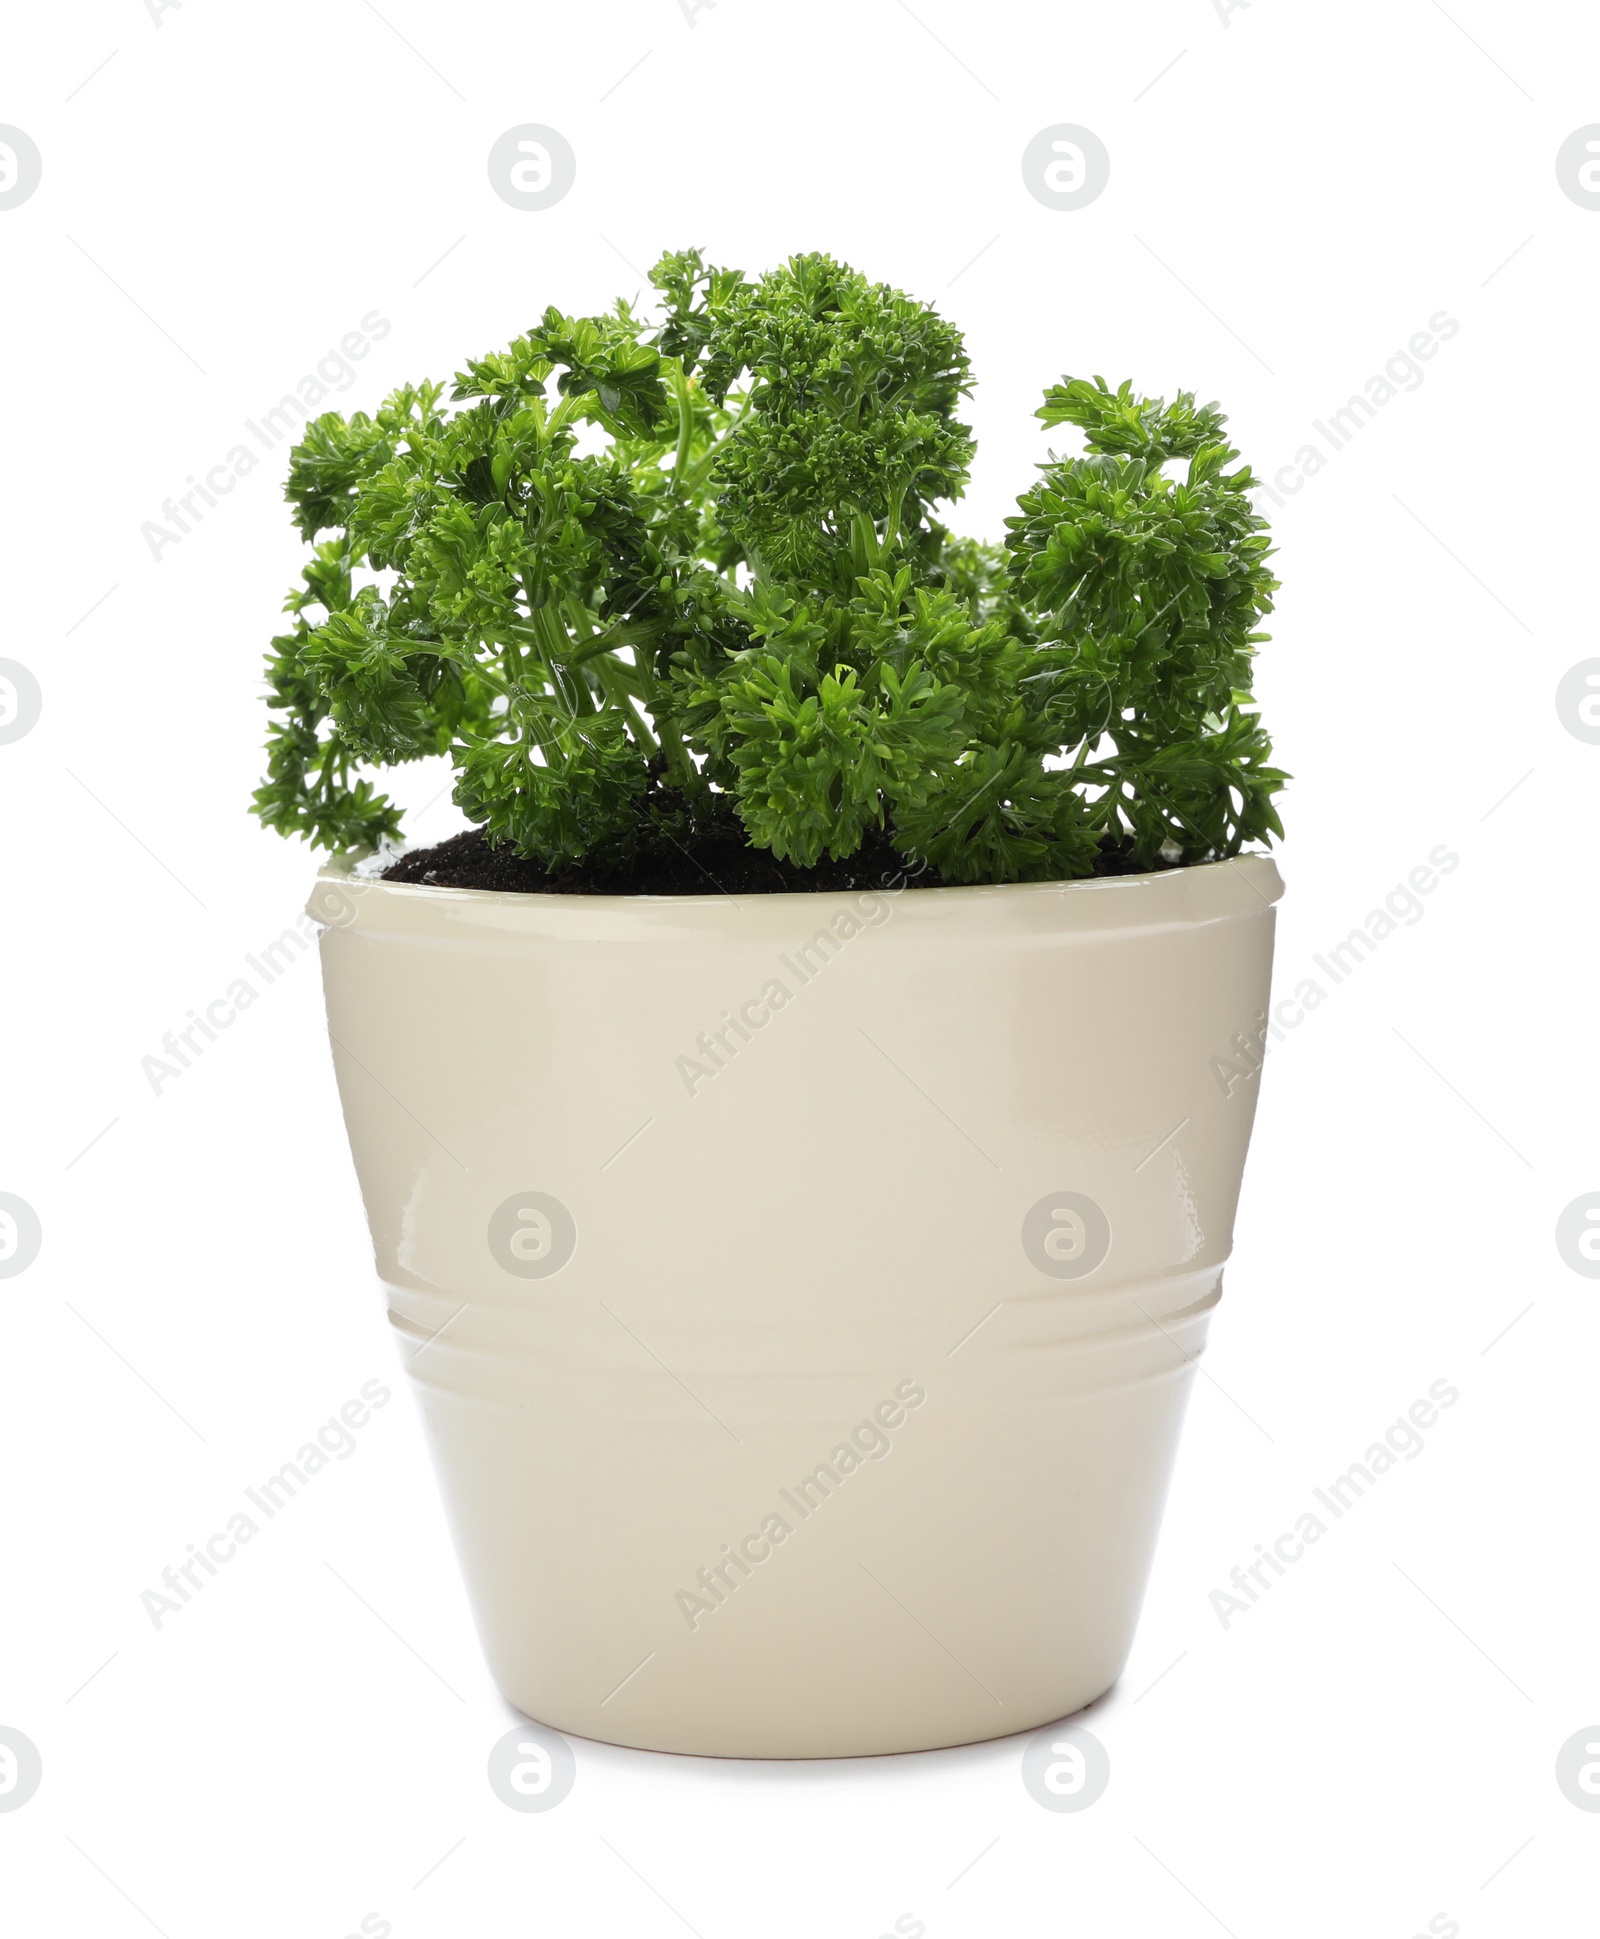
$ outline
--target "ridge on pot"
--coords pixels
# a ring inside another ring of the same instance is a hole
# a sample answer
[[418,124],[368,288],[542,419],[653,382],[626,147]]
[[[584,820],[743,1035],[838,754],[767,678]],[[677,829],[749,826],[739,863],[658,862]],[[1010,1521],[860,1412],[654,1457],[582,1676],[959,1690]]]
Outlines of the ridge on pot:
[[1116,1680],[1131,1642],[1195,1361],[1221,1288],[1254,1106],[1254,1085],[1223,1091],[1211,1069],[1266,1008],[1279,875],[1263,855],[1155,874],[1003,886],[672,899],[505,894],[397,884],[325,869],[314,894],[338,1083],[390,1315],[415,1385],[488,1661],[509,1701],[554,1728],[639,1747],[740,1756],[807,1757],[926,1749],[1028,1730],[1084,1706]]

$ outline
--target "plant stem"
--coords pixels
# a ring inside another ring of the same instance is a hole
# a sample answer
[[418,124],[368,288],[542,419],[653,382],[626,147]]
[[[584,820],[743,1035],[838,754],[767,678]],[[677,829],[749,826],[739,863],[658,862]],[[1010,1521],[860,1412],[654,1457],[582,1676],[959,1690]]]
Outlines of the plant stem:
[[674,480],[681,487],[689,457],[694,421],[692,398],[690,392],[691,381],[684,373],[681,362],[677,362],[673,378],[673,385],[678,409],[679,429],[674,459]]

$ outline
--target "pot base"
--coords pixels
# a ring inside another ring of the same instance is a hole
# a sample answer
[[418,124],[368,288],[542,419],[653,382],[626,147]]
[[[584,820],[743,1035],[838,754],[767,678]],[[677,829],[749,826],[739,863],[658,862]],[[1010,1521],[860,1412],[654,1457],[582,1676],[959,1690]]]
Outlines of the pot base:
[[1172,1311],[1175,1283],[1137,1288],[1137,1302],[1162,1320],[1060,1337],[1059,1325],[1090,1313],[1056,1301],[987,1328],[986,1352],[960,1356],[924,1384],[863,1366],[810,1376],[718,1376],[684,1339],[666,1345],[709,1411],[691,1419],[692,1403],[648,1362],[631,1381],[545,1330],[536,1354],[474,1352],[466,1318],[430,1344],[399,1318],[490,1669],[512,1707],[559,1730],[640,1750],[784,1759],[895,1754],[979,1742],[1045,1725],[1090,1703],[1116,1681],[1129,1650],[1193,1370],[1220,1287],[1210,1274],[1199,1297]]
[[502,1697],[519,1715],[563,1735],[614,1747],[668,1755],[716,1757],[739,1761],[809,1761],[917,1754],[999,1742],[1063,1723],[1089,1710],[1114,1688],[1118,1679],[1114,1678],[1088,1697],[1065,1708],[1045,1710],[975,1733],[915,1732],[911,1737],[842,1748],[814,1748],[807,1745],[773,1747],[771,1739],[763,1737],[758,1748],[734,1748],[696,1736],[692,1741],[646,1741],[614,1730],[590,1731],[527,1710],[502,1689]]

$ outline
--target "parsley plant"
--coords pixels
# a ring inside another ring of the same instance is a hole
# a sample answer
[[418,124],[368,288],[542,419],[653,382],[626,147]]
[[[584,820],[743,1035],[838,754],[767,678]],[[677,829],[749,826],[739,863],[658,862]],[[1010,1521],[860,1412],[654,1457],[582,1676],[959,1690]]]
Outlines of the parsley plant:
[[949,884],[1087,875],[1108,850],[1136,866],[1224,857],[1282,830],[1272,800],[1283,781],[1250,700],[1252,660],[1274,589],[1268,537],[1219,411],[1181,392],[1171,404],[1082,379],[1052,387],[1038,416],[1082,432],[1085,450],[1044,463],[997,546],[953,537],[936,513],[963,493],[974,445],[957,413],[972,384],[961,334],[931,309],[822,255],[799,256],[754,282],[688,251],[665,255],[650,275],[663,313],[568,317],[553,309],[505,350],[470,361],[452,385],[403,385],[373,415],[324,413],[294,449],[285,493],[312,552],[268,660],[273,726],[256,811],[267,825],[339,851],[399,837],[399,816],[366,771],[448,752],[457,772],[455,798],[492,844],[603,881],[669,838],[682,846],[736,816],[748,842],[802,868],[851,855],[873,830]]

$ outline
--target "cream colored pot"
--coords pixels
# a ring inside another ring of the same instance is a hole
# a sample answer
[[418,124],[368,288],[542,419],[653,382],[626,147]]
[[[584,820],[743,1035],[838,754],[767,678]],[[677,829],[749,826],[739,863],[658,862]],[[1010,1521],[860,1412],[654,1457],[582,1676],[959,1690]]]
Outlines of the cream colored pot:
[[772,1758],[899,1752],[996,1737],[1073,1713],[1116,1680],[1130,1646],[1188,1391],[1228,1254],[1256,1087],[1220,1082],[1212,1063],[1236,1067],[1268,1001],[1277,869],[1248,856],[1224,865],[1072,884],[683,899],[534,896],[395,885],[327,871],[314,894],[340,1093],[390,1313],[416,1387],[489,1665],[513,1705],[559,1730],[659,1750]]

